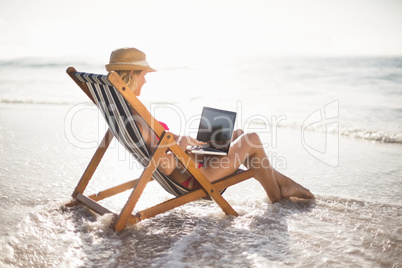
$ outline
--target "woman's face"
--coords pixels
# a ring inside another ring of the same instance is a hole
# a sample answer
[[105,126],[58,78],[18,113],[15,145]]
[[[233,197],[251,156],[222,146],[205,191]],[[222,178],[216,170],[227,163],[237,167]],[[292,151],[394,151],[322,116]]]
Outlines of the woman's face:
[[139,74],[133,74],[133,78],[136,82],[136,86],[133,90],[134,93],[137,97],[140,96],[143,85],[146,83],[145,75],[147,74],[147,71],[143,71]]

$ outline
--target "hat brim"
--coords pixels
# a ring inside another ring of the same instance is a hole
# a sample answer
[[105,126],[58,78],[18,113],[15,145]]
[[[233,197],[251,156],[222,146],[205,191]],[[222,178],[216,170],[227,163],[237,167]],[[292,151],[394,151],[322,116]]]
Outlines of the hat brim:
[[148,66],[144,66],[129,64],[108,64],[104,66],[107,68],[105,69],[109,72],[111,71],[115,71],[134,70],[145,70],[149,72],[154,72],[158,71]]

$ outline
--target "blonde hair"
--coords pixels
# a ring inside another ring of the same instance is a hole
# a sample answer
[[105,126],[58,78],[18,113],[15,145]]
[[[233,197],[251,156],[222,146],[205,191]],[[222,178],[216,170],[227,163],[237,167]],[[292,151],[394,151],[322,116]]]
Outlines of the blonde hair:
[[[125,70],[123,71],[116,71],[116,73],[120,76],[123,81],[131,90],[135,90],[136,86],[137,88],[137,83],[133,76],[135,76],[139,75],[142,71],[143,70]],[[133,75],[130,74],[133,73]]]

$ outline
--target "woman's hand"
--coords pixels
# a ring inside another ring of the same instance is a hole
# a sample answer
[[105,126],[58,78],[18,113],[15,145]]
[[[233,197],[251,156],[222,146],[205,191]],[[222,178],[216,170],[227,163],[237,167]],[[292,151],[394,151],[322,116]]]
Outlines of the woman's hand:
[[198,140],[193,138],[189,136],[181,136],[178,141],[178,145],[184,150],[186,150],[188,146],[199,146],[207,144],[206,142],[198,141]]

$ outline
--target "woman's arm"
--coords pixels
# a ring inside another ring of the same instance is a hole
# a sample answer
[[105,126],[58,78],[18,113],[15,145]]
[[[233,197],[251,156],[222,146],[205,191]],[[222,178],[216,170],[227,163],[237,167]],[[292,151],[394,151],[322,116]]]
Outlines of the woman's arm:
[[177,161],[175,156],[169,151],[168,151],[160,158],[160,162],[159,163],[158,168],[164,175],[168,176],[176,169],[177,165]]
[[[160,162],[158,168],[163,174],[168,176],[175,170],[178,165],[178,162],[175,156],[168,149],[160,159]],[[202,142],[195,139],[189,136],[180,136],[173,134],[174,135],[174,139],[182,150],[186,150],[188,146],[198,146],[206,144],[205,142]],[[157,139],[155,135],[154,134],[154,139],[151,144],[155,145],[151,147],[151,151],[153,152],[156,148],[157,143]]]

